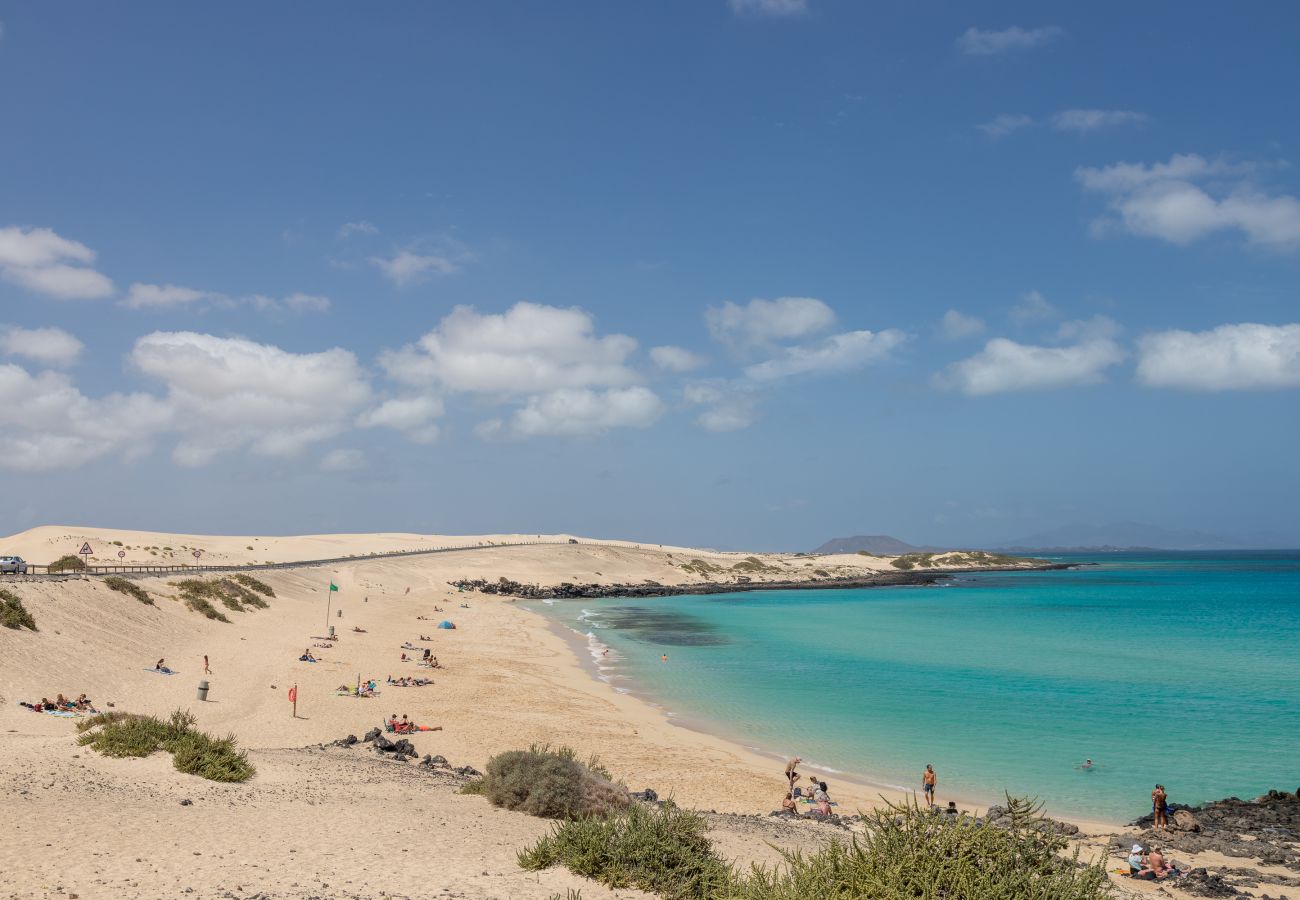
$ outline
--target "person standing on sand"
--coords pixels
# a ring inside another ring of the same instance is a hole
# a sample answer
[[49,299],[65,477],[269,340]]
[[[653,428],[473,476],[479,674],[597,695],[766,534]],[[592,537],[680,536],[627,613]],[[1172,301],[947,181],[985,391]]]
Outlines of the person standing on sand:
[[793,791],[796,782],[799,776],[797,769],[798,764],[802,761],[800,757],[796,756],[788,760],[785,769],[785,775],[790,785],[791,791]]
[[203,658],[204,668],[204,674],[211,674],[209,666],[209,657],[205,654]]
[[931,764],[927,764],[923,777],[923,792],[930,807],[935,806],[935,792],[937,784],[937,776]]
[[1153,827],[1157,829],[1167,828],[1168,824],[1167,811],[1167,794],[1163,785],[1157,783],[1151,795],[1153,808]]

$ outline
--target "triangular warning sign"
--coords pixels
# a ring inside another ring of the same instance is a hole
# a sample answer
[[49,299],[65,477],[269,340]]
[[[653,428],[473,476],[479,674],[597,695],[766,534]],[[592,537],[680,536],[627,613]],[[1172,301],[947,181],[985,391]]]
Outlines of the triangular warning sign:
[[91,555],[93,552],[88,542],[85,542],[79,552],[81,554],[87,555]]

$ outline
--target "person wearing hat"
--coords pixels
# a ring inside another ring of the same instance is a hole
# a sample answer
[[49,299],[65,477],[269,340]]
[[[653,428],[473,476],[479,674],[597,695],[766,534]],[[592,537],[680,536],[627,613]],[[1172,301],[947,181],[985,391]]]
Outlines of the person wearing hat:
[[1130,869],[1130,876],[1134,875],[1145,868],[1144,850],[1141,844],[1133,844],[1128,861]]

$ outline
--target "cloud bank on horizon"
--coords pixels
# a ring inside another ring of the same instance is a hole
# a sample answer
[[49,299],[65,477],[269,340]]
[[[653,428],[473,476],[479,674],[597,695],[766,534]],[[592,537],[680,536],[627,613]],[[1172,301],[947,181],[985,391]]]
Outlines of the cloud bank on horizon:
[[[181,40],[164,61],[175,77],[163,84],[92,43],[96,31],[153,47],[137,11],[99,11],[83,20],[36,8],[7,17],[0,63],[14,78],[54,66],[98,75],[84,97],[50,81],[25,102],[0,100],[20,141],[0,149],[7,201],[0,233],[0,472],[38,477],[102,467],[132,479],[153,466],[200,480],[242,464],[293,465],[304,483],[355,482],[451,455],[527,463],[558,477],[572,455],[597,473],[632,446],[655,461],[640,490],[676,492],[675,447],[690,445],[691,461],[722,472],[694,496],[722,495],[749,447],[776,470],[775,491],[807,493],[802,435],[830,460],[825,471],[854,471],[858,449],[926,470],[937,496],[948,482],[973,523],[997,489],[971,487],[971,472],[1035,440],[1031,424],[1008,420],[983,459],[938,465],[918,443],[937,413],[972,426],[990,411],[1026,408],[1063,425],[1073,410],[1164,426],[1151,446],[1204,433],[1198,408],[1246,425],[1265,417],[1282,441],[1300,436],[1285,420],[1300,388],[1300,193],[1293,166],[1300,124],[1267,114],[1300,66],[1285,50],[1300,33],[1300,12],[1278,7],[1253,53],[1231,51],[1212,74],[1186,55],[1243,26],[1207,2],[1139,48],[1083,11],[1034,22],[995,8],[925,17],[800,0],[721,0],[677,9],[629,9],[566,29],[534,10],[518,14],[531,39],[501,35],[483,10],[408,10],[399,36],[356,9],[322,16],[320,35],[352,44],[345,64],[323,46],[296,48],[295,66],[316,81],[297,83],[268,61],[288,36],[275,22],[262,34],[226,33],[210,11],[191,10],[170,26]],[[73,138],[107,91],[122,99],[120,120],[104,121],[104,151]],[[187,53],[234,43],[249,65],[206,73]],[[607,52],[627,33],[655,35],[660,51]],[[1262,468],[1285,480],[1280,496],[1300,502],[1300,489],[1279,458]],[[1124,72],[1162,66],[1170,78],[1138,85]],[[358,94],[360,72],[382,78],[385,94]],[[1155,14],[1116,7],[1134,34]],[[212,134],[205,111],[225,109],[230,131]],[[1241,449],[1218,437],[1201,452],[1233,458]],[[429,55],[420,40],[451,41]]]

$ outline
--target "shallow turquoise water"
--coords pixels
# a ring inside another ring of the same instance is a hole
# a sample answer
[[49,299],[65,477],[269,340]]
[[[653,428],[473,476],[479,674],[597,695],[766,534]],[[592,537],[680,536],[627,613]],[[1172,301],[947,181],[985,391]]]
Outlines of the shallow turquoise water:
[[[1272,787],[1294,790],[1300,782],[1300,554],[1295,551],[1201,554],[1113,554],[1060,558],[1097,564],[1061,572],[968,575],[942,587],[763,592],[637,600],[555,602],[538,608],[610,648],[609,656],[594,655],[614,687],[649,696],[677,715],[752,746],[889,784],[914,787],[926,762],[935,764],[941,790],[972,800],[997,798],[1003,790],[1039,796],[1056,812],[1126,820],[1145,812],[1153,783],[1165,783],[1172,801],[1194,803],[1229,795],[1252,796]],[[1086,756],[1096,763],[1091,771],[1076,768]]]

